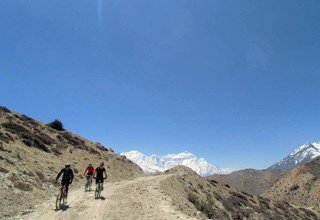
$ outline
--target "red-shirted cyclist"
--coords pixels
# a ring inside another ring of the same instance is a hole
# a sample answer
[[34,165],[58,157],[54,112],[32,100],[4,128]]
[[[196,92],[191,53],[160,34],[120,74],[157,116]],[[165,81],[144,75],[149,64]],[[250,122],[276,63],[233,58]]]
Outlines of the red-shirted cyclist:
[[90,163],[88,167],[86,169],[84,173],[85,176],[86,174],[86,181],[87,179],[85,189],[87,190],[91,190],[92,181],[95,170],[91,163]]

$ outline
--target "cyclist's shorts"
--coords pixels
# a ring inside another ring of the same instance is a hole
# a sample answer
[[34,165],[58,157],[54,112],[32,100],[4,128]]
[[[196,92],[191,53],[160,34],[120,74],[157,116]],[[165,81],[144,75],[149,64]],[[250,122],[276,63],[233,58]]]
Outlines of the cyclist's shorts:
[[70,179],[63,179],[62,178],[61,185],[65,185],[65,184],[69,185],[70,181]]
[[96,184],[100,183],[99,182],[103,183],[104,181],[103,177],[102,179],[98,178],[100,179],[97,178],[96,180]]

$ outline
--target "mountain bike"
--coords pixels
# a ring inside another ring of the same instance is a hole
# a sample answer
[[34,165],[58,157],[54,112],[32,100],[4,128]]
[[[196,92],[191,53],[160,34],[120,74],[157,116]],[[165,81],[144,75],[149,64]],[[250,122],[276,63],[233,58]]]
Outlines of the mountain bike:
[[85,190],[86,191],[91,191],[92,189],[92,182],[93,176],[92,175],[88,175],[87,173],[86,177]]
[[[55,204],[56,206],[56,210],[60,210],[62,207],[62,206],[67,204],[67,195],[68,197],[66,189],[67,189],[67,188],[65,183],[63,186],[62,185],[59,191],[56,195],[56,200]],[[54,182],[58,184],[61,182]]]
[[[103,188],[103,180],[102,182],[101,178],[97,184],[97,186],[95,192],[95,199],[100,199],[101,197],[101,192]],[[106,179],[105,177],[104,179]]]

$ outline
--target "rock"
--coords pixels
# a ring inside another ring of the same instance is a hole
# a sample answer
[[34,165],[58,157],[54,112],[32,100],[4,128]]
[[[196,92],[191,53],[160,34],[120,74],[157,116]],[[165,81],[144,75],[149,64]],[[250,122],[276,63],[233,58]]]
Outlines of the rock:
[[5,168],[0,166],[0,172],[4,173],[8,173],[10,171]]
[[32,191],[33,189],[32,185],[31,184],[19,181],[18,182],[14,182],[14,187],[16,187],[18,189],[25,191]]
[[6,175],[6,179],[11,180],[9,181],[14,182],[18,180],[19,178],[18,177],[18,173],[10,171],[10,173],[9,171]]

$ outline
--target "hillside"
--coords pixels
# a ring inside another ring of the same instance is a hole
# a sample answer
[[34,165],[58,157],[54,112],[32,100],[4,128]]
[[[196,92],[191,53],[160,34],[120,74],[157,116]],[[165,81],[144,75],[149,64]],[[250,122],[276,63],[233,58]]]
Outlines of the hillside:
[[254,195],[259,195],[272,187],[274,183],[278,181],[282,173],[280,170],[267,170],[246,169],[242,170],[236,171],[229,174],[215,174],[207,178],[210,180],[214,180],[220,183],[229,185],[232,187]]
[[287,203],[281,202],[273,202],[267,199],[250,195],[214,182],[210,182],[198,175],[190,169],[182,166],[178,166],[158,175],[139,177],[133,180],[129,180],[113,183],[107,183],[103,195],[107,198],[104,200],[93,200],[93,193],[85,193],[81,190],[76,190],[71,192],[69,201],[72,206],[65,211],[56,212],[52,208],[54,200],[50,200],[42,205],[33,213],[20,217],[23,219],[59,219],[70,220],[75,219],[79,220],[94,219],[128,219],[151,220],[196,219],[216,219],[220,220],[243,219],[272,219],[276,220],[283,219],[318,219],[317,215],[310,210],[291,206]]
[[266,197],[274,200],[281,201],[286,201],[298,206],[308,207],[312,207],[316,210],[320,211],[320,157],[317,157],[310,162],[304,165],[299,166],[285,175],[269,190],[262,195]]
[[0,199],[1,197],[0,215],[4,218],[14,215],[29,212],[33,209],[35,205],[41,203],[51,197],[57,189],[52,185],[52,181],[67,161],[70,163],[75,173],[75,181],[70,188],[77,188],[83,185],[82,175],[86,166],[91,162],[96,166],[103,161],[107,170],[109,177],[108,181],[116,181],[133,178],[143,174],[141,168],[123,156],[114,153],[112,149],[105,147],[98,143],[86,139],[68,131],[58,131],[39,121],[33,119],[27,116],[12,112],[4,107],[0,107]]

